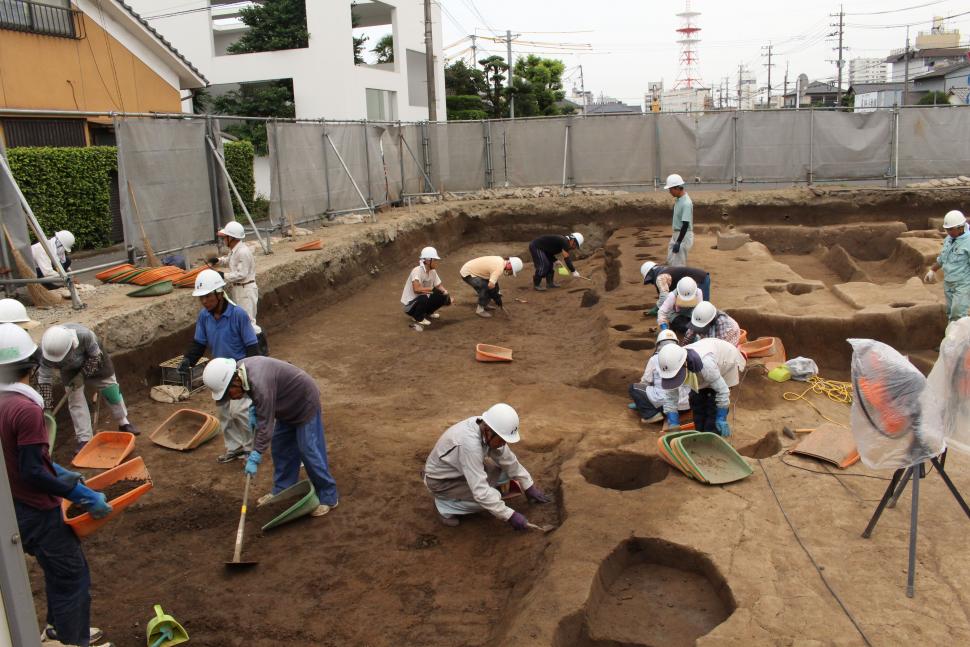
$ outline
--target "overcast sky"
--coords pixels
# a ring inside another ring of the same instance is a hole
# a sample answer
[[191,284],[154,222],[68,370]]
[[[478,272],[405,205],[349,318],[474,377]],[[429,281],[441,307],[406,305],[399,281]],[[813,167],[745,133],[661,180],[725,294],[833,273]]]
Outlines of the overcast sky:
[[[612,96],[633,104],[640,104],[650,81],[662,80],[669,89],[679,76],[678,12],[683,11],[685,0],[437,0],[441,7],[445,47],[474,32],[480,36],[504,35],[507,28],[522,34],[521,40],[550,43],[592,44],[592,51],[575,53],[532,45],[513,45],[513,54],[532,52],[563,60],[567,67],[565,89],[579,84],[578,65],[582,63],[586,90]],[[708,85],[715,85],[728,75],[734,92],[740,63],[756,74],[759,87],[767,85],[767,58],[762,56],[762,46],[774,43],[772,79],[773,94],[780,92],[787,62],[790,86],[802,71],[812,80],[834,80],[837,66],[825,59],[836,59],[835,39],[825,37],[836,29],[830,26],[839,10],[839,3],[827,0],[798,2],[787,0],[692,0],[692,10],[700,12],[699,77]],[[961,29],[961,43],[966,43],[970,27],[970,7],[966,1],[894,0],[847,0],[842,3],[846,12],[845,43],[849,48],[846,57],[886,57],[892,49],[905,46],[906,23],[913,24],[911,35],[930,29],[932,16],[965,13],[946,22],[947,29]],[[479,40],[479,45],[505,57],[505,45]],[[446,51],[447,56],[455,55],[468,46],[468,40]],[[842,81],[848,84],[848,63]]]

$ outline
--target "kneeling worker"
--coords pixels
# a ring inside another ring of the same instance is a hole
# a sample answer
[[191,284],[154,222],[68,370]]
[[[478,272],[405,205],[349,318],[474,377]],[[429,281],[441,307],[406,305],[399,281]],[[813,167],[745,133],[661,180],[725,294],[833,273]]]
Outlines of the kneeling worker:
[[730,387],[738,385],[740,373],[745,367],[745,359],[737,347],[720,339],[704,339],[684,347],[668,344],[658,352],[661,385],[666,391],[664,409],[670,432],[679,430],[680,422],[678,409],[679,387],[685,383],[691,388],[690,403],[696,431],[715,432],[727,438],[731,432],[727,419],[730,405]]
[[486,256],[473,259],[465,263],[460,270],[460,277],[476,291],[478,299],[478,305],[475,312],[479,317],[488,318],[492,316],[488,311],[491,300],[508,315],[504,307],[498,280],[504,274],[508,276],[515,276],[523,269],[523,262],[517,257]]
[[[631,384],[628,392],[634,402],[629,406],[637,411],[640,415],[642,423],[654,423],[663,421],[663,409],[666,393],[661,386],[658,357],[659,350],[668,344],[678,345],[678,338],[672,330],[662,330],[656,338],[656,351],[649,359],[639,383]],[[690,409],[689,400],[690,388],[684,384],[679,388],[678,411],[685,411]]]
[[298,482],[301,463],[304,467],[321,503],[309,514],[316,517],[323,516],[338,505],[338,491],[329,469],[319,390],[312,377],[294,365],[271,357],[255,356],[238,361],[227,358],[215,358],[206,365],[202,379],[216,401],[248,399],[252,401],[255,412],[255,433],[253,445],[244,469],[248,475],[255,476],[264,453],[271,446],[274,471],[272,492],[258,499],[258,505],[264,504],[277,494]]
[[517,481],[530,501],[541,504],[550,501],[506,444],[519,442],[519,416],[509,404],[500,403],[492,406],[480,416],[473,416],[459,422],[444,432],[427,459],[423,474],[425,485],[433,495],[440,521],[447,526],[457,526],[461,515],[471,514],[486,510],[499,519],[507,522],[516,530],[525,530],[529,526],[526,517],[505,504],[497,487],[510,479]]
[[401,298],[401,302],[405,313],[411,317],[415,323],[411,326],[416,330],[422,330],[424,326],[431,325],[430,319],[438,319],[441,315],[436,312],[441,307],[452,303],[450,295],[444,287],[436,269],[440,261],[440,257],[435,248],[430,246],[422,249],[418,264],[411,272],[404,286]]
[[741,331],[738,322],[722,311],[718,310],[710,301],[701,301],[693,310],[691,316],[691,325],[684,337],[684,346],[698,340],[709,338],[717,338],[728,342],[735,346],[739,346]]

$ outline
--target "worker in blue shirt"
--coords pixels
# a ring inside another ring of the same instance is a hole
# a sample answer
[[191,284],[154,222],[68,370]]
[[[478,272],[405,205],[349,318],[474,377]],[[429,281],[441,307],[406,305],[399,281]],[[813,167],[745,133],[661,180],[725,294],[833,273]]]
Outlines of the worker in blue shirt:
[[963,213],[957,210],[952,210],[944,216],[943,227],[948,234],[937,260],[924,276],[925,283],[933,283],[936,279],[935,273],[941,269],[944,273],[944,291],[948,320],[952,322],[970,314],[970,235],[967,231],[967,222]]
[[[248,314],[244,310],[227,299],[224,292],[226,283],[217,271],[206,269],[199,273],[192,296],[198,296],[203,307],[199,313],[193,340],[185,354],[179,368],[184,382],[188,382],[191,369],[200,359],[208,346],[213,357],[223,357],[238,360],[259,354],[257,337]],[[245,458],[252,448],[253,432],[250,420],[250,399],[246,397],[235,400],[226,400],[218,404],[219,418],[227,451],[217,458],[218,462],[225,463]]]

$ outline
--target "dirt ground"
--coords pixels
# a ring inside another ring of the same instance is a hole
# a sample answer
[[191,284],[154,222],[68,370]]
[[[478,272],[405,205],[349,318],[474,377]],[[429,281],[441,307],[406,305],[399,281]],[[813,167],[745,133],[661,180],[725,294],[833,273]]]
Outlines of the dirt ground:
[[[146,390],[126,389],[132,419],[144,429],[135,453],[144,457],[156,486],[148,495],[84,542],[93,577],[92,619],[117,645],[140,645],[155,603],[182,622],[195,645],[543,645],[595,647],[645,645],[864,645],[848,611],[873,645],[970,641],[970,570],[963,544],[968,522],[934,473],[922,485],[916,598],[904,597],[910,491],[884,515],[871,540],[859,537],[890,476],[857,466],[840,471],[780,452],[792,441],[777,435],[783,425],[811,427],[823,421],[807,403],[782,398],[802,385],[772,383],[753,367],[732,394],[732,444],[750,458],[753,476],[722,488],[701,485],[656,461],[659,425],[643,425],[626,407],[626,385],[638,378],[652,350],[656,321],[643,315],[656,293],[639,284],[637,270],[644,257],[660,258],[670,233],[663,226],[618,228],[578,267],[593,283],[563,277],[563,288],[539,294],[530,288],[531,263],[518,278],[501,281],[512,318],[480,319],[473,314],[473,292],[457,278],[460,264],[478,254],[525,254],[528,237],[465,246],[448,239],[440,274],[459,301],[422,333],[411,331],[397,301],[412,261],[384,266],[344,299],[313,311],[297,310],[270,329],[272,352],[311,373],[321,388],[331,465],[341,494],[340,506],[324,518],[306,518],[263,534],[250,520],[243,556],[260,564],[248,573],[229,575],[222,564],[231,557],[243,486],[242,463],[219,465],[220,438],[186,454],[154,446],[146,434],[182,405],[214,412],[203,393],[178,406],[151,402]],[[730,252],[711,249],[717,239],[699,235],[690,262],[712,270],[714,302],[735,314],[752,335],[779,333],[791,352],[817,358],[825,377],[846,379],[848,333],[863,328],[858,310],[836,292],[838,278],[813,275],[810,252],[789,259],[756,242]],[[555,501],[547,506],[514,503],[532,522],[561,524],[552,534],[516,533],[490,517],[472,517],[455,529],[440,526],[419,474],[430,447],[448,426],[501,400],[520,412],[523,438],[514,451]],[[921,287],[920,303],[894,308],[884,301],[863,325],[888,330],[940,315],[941,292]],[[480,342],[511,347],[516,360],[509,364],[477,364],[473,347]],[[952,455],[946,466],[958,487],[970,494],[966,456]],[[848,407],[809,394],[812,403],[832,419],[848,423]],[[30,569],[40,619],[43,615],[43,584],[35,565]],[[271,464],[262,465],[254,495],[270,488]],[[919,340],[912,347],[932,362],[932,342]],[[765,285],[814,285],[819,288],[768,290]],[[902,275],[892,294],[915,291]],[[847,613],[828,589],[807,554],[811,555]],[[67,465],[66,445],[56,456]],[[826,306],[811,298],[826,293]]]

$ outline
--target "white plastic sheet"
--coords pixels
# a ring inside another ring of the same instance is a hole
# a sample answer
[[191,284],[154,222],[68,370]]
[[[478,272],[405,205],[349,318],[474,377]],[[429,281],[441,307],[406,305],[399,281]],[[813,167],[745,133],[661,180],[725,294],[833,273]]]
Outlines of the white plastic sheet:
[[964,317],[950,325],[947,335],[941,344],[939,357],[927,379],[926,388],[921,399],[924,428],[940,430],[946,440],[947,447],[970,454],[970,317]]

